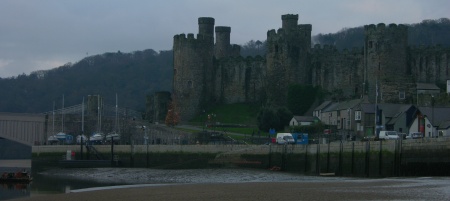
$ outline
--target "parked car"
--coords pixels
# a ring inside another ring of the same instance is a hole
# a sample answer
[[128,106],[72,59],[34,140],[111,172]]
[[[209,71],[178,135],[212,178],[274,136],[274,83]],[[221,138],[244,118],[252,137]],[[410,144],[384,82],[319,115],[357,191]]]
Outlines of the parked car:
[[398,136],[403,139],[406,139],[407,134],[405,133],[398,133]]
[[409,133],[406,137],[406,139],[419,139],[424,137],[423,133],[419,132],[411,132],[413,133]]

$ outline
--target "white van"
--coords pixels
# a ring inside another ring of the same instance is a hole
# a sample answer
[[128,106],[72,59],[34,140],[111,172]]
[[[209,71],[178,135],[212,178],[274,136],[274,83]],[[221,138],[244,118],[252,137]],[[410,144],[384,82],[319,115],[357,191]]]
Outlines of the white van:
[[278,133],[276,137],[276,143],[279,144],[295,144],[295,141],[291,133]]
[[380,131],[379,135],[379,139],[382,140],[397,139],[399,139],[399,137],[396,131]]

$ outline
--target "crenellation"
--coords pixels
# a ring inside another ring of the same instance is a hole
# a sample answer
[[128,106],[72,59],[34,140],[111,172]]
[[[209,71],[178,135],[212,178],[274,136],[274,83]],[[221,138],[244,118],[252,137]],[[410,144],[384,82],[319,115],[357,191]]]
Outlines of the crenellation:
[[390,25],[389,23],[389,28],[392,29],[397,28],[397,24],[391,23]]
[[301,24],[297,26],[299,27],[299,29],[306,31],[312,31],[312,25],[310,24]]
[[368,24],[370,25],[365,25],[364,28],[366,32],[372,31],[376,30],[376,26],[373,24]]
[[207,24],[214,25],[215,21],[215,19],[211,17],[202,17],[198,18],[198,24]]
[[188,41],[189,40],[193,40],[194,38],[195,40],[194,35],[193,33],[189,33],[187,36]]
[[231,47],[231,56],[238,56],[240,55],[241,47],[240,45],[233,44]]
[[267,38],[273,37],[277,34],[276,33],[275,29],[270,29],[272,30],[267,31]]
[[231,31],[231,27],[225,26],[216,26],[215,28],[215,32],[225,32],[230,33]]

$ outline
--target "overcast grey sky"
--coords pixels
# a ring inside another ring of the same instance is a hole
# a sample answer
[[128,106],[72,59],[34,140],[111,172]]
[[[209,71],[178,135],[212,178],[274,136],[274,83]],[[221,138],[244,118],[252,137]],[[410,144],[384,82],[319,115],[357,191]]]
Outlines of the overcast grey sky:
[[252,40],[265,40],[267,30],[281,28],[281,14],[299,14],[299,24],[312,24],[312,34],[337,32],[345,27],[355,27],[369,24],[388,23],[418,23],[425,19],[450,18],[450,0],[228,0],[84,0],[0,0],[0,77],[4,78],[57,67],[69,62],[74,63],[88,56],[110,52],[130,52],[138,50],[152,49],[156,51],[172,49],[173,36],[182,33],[198,33],[197,18],[202,17],[214,17],[216,26],[231,26],[231,43],[240,45]]

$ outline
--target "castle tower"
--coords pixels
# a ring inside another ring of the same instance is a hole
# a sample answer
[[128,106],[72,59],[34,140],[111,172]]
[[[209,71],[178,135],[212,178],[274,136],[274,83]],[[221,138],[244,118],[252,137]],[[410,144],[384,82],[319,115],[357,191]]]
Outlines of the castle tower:
[[216,38],[215,51],[215,55],[216,59],[218,59],[230,56],[230,49],[231,47],[230,42],[230,38],[231,28],[229,27],[222,26],[218,26],[215,28]]
[[298,14],[296,15],[289,14],[285,15],[282,15],[282,29],[286,31],[291,31],[289,30],[295,29],[298,23]]
[[276,33],[274,29],[267,32],[267,41],[268,51],[266,56],[267,64],[267,73],[269,82],[268,87],[268,95],[269,101],[276,105],[286,105],[287,95],[287,91],[290,84],[312,84],[311,71],[308,58],[311,50],[311,34],[312,26],[309,24],[298,25],[298,15],[289,14],[281,16],[282,22],[282,27]]
[[198,20],[199,30],[198,34],[201,35],[211,37],[213,40],[214,34],[214,25],[215,21],[214,18],[208,17],[200,17]]
[[[364,49],[365,71],[365,82],[369,86],[366,86],[367,91],[370,102],[376,102],[380,103],[384,102],[401,103],[401,93],[406,94],[410,90],[407,86],[412,82],[407,75],[407,43],[408,37],[406,25],[401,25],[391,24],[387,27],[381,23],[376,26],[374,25],[365,25],[365,44]],[[378,99],[376,99],[376,91],[378,88]]]
[[177,101],[178,111],[179,112],[181,121],[187,121],[204,109],[208,107],[209,102],[213,99],[213,95],[214,83],[212,79],[213,75],[214,38],[213,32],[214,30],[214,18],[204,17],[198,18],[199,32],[196,39],[193,34],[188,34],[186,38],[186,34],[175,35],[173,49],[174,59],[173,98]]

